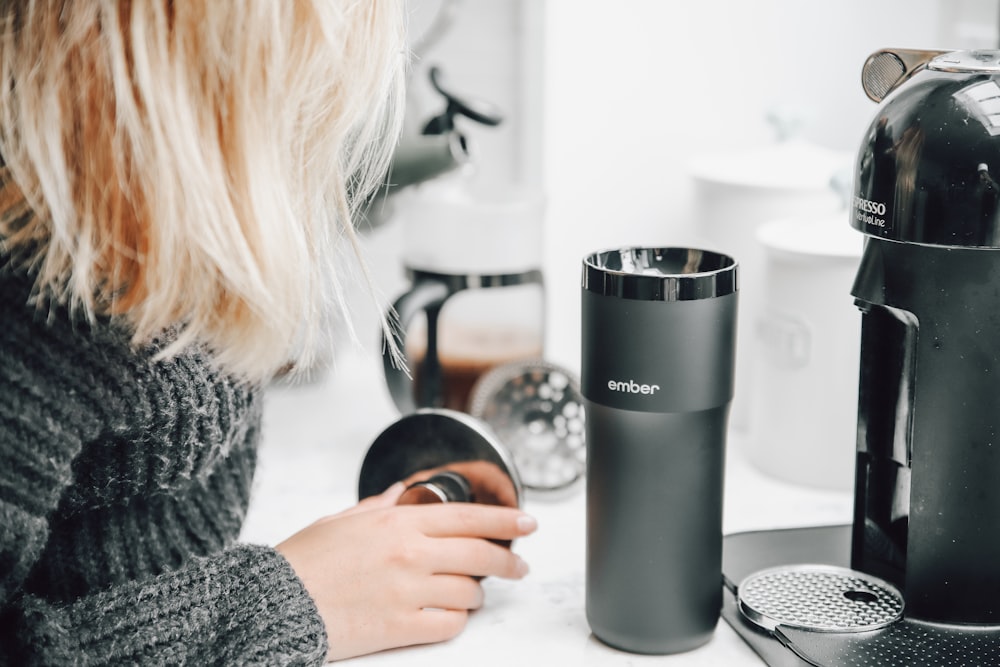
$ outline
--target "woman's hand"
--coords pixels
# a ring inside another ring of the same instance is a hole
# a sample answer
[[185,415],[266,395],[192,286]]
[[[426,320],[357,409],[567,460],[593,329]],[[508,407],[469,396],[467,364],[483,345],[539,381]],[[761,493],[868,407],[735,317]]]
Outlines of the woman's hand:
[[475,577],[493,576],[518,580],[527,573],[527,566],[515,553],[488,540],[511,540],[534,532],[536,521],[518,509],[469,503],[396,506],[395,502],[405,486],[398,484],[342,513],[321,519],[275,547],[289,562],[316,603],[327,630],[329,645],[328,659],[339,659],[401,646],[442,641],[458,635],[465,626],[470,611],[483,605],[483,591]]

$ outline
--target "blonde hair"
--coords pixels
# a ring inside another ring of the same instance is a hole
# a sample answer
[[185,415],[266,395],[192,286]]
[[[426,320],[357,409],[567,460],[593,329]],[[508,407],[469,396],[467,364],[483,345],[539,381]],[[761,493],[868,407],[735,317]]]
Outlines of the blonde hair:
[[401,0],[35,0],[0,0],[0,150],[5,166],[0,175],[0,247],[36,275],[36,294],[42,302],[65,304],[89,317],[110,316],[126,321],[140,345],[175,327],[179,335],[165,353],[172,354],[196,341],[205,345],[223,368],[260,380],[289,363],[306,358],[320,336],[327,301],[344,306],[339,278],[363,268],[351,220],[363,200],[383,180],[400,125],[406,58]]

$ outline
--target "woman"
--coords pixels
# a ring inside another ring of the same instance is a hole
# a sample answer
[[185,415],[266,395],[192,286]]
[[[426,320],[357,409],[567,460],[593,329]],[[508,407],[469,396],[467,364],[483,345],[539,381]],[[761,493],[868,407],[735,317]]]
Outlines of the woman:
[[481,576],[521,577],[527,569],[519,557],[491,542],[529,534],[535,521],[515,509],[469,505],[397,507],[398,486],[339,515],[321,519],[273,548],[235,543],[247,504],[260,425],[260,389],[280,368],[308,364],[326,302],[340,303],[345,279],[360,273],[350,216],[383,176],[398,126],[405,53],[400,0],[36,0],[0,0],[0,395],[0,654],[13,664],[107,663],[310,664],[398,646],[443,640],[461,631],[469,611],[482,604]]

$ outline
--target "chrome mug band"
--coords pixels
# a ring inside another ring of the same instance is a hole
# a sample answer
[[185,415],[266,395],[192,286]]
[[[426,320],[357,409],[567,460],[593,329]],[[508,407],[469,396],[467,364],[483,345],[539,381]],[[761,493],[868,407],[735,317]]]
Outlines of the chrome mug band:
[[738,288],[736,260],[724,254],[693,248],[670,247],[666,248],[625,248],[594,253],[584,258],[583,289],[593,293],[627,299],[647,301],[686,301],[725,296],[736,292]]

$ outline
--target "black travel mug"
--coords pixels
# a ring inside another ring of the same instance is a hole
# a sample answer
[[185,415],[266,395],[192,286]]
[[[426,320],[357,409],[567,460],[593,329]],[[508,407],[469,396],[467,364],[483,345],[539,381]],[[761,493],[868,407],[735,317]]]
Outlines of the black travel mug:
[[715,630],[722,604],[722,509],[725,450],[729,409],[733,394],[737,300],[737,264],[730,256],[689,248],[627,248],[596,253],[583,259],[581,390],[586,400],[587,504],[586,614],[594,635],[606,644],[634,653],[663,654],[687,651],[708,642]]

